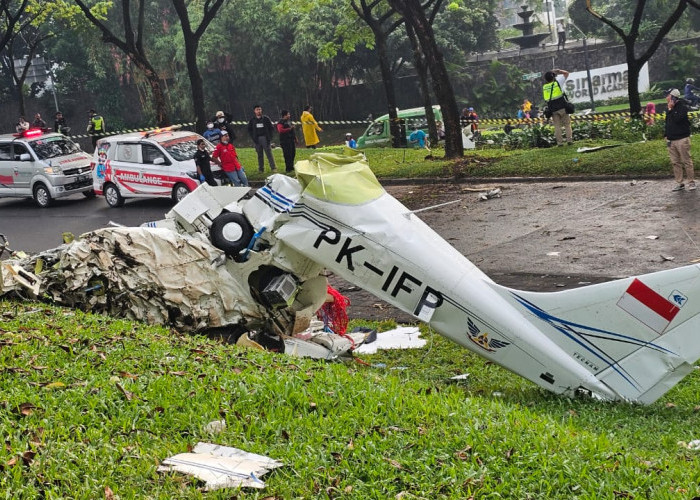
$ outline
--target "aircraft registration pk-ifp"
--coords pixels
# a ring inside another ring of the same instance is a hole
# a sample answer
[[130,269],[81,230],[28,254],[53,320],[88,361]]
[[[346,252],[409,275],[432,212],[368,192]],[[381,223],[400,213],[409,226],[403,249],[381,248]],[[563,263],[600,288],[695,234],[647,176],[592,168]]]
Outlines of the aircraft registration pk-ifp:
[[694,265],[558,292],[540,293],[517,290],[498,285],[385,190],[375,178],[361,154],[351,156],[318,153],[296,165],[297,180],[278,174],[272,175],[250,200],[240,200],[241,210],[260,238],[271,238],[426,323],[442,335],[484,357],[554,393],[572,395],[582,390],[606,399],[651,403],[663,395],[692,370],[694,362],[700,357],[700,266]]

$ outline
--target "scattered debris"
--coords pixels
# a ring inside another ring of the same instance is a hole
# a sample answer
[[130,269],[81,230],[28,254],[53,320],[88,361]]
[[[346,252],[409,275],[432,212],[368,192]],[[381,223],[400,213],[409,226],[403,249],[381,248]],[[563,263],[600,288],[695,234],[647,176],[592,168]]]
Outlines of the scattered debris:
[[394,349],[400,349],[421,348],[427,343],[425,339],[420,338],[420,333],[418,327],[412,326],[407,327],[399,327],[393,330],[377,334],[377,340],[369,344],[363,344],[353,352],[361,354],[375,354],[377,350]]
[[225,420],[217,420],[208,423],[204,428],[204,431],[210,434],[217,434],[223,432],[226,428],[226,424]]
[[692,450],[700,450],[700,440],[693,440],[687,443],[683,441],[679,441],[677,444],[682,447],[685,448]]
[[450,380],[455,381],[460,381],[467,380],[470,374],[466,373],[465,374],[461,374],[456,376],[451,377]]
[[560,254],[560,252],[558,251],[552,251],[545,254],[548,256],[559,256]]
[[592,147],[580,147],[575,150],[579,153],[585,153],[602,150],[603,149],[615,148],[616,147],[622,146],[622,144],[612,144],[610,145],[604,145]]
[[671,256],[660,255],[662,261],[674,261],[675,259],[675,257]]
[[265,487],[265,483],[259,478],[274,468],[282,467],[283,463],[265,456],[249,453],[239,449],[210,443],[198,442],[191,453],[182,453],[164,460],[157,470],[159,472],[169,472],[174,471],[192,475],[205,482],[207,490],[226,488],[248,487],[261,489]]
[[490,199],[499,198],[501,197],[501,189],[499,188],[495,188],[485,192],[481,192],[479,195],[479,201],[485,201]]
[[652,240],[656,240],[660,237],[656,235],[650,235],[645,238]]

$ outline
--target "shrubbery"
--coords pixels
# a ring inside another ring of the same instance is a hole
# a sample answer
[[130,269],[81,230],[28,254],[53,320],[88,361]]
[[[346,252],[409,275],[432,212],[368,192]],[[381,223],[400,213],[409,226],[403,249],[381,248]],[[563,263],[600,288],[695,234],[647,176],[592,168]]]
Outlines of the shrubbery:
[[[653,124],[647,124],[644,120],[615,119],[613,120],[575,120],[572,124],[573,139],[576,141],[605,139],[630,143],[635,142],[662,138],[664,134],[664,119],[656,119]],[[537,124],[515,128],[509,135],[502,131],[489,131],[484,134],[484,139],[491,141],[495,145],[508,149],[519,149],[551,147],[556,144],[552,124]],[[691,121],[693,133],[700,132],[700,116],[694,116]]]

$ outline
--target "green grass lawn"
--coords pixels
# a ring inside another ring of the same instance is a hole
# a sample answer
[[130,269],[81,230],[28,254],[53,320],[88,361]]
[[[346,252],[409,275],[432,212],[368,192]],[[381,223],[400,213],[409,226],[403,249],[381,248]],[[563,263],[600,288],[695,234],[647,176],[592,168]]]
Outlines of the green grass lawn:
[[[538,177],[596,175],[626,175],[632,177],[642,175],[671,176],[671,169],[667,149],[664,140],[655,140],[633,143],[609,140],[576,141],[573,146],[532,149],[507,150],[495,148],[466,151],[464,160],[457,162],[443,160],[444,150],[436,149],[432,152],[416,149],[370,148],[361,151],[366,155],[373,172],[379,179],[435,177],[441,178],[468,177]],[[251,148],[239,148],[239,156],[250,180],[263,180],[270,172],[266,162],[264,174],[258,173],[255,151]],[[578,147],[593,147],[607,144],[620,146],[587,153],[575,152]],[[281,150],[277,149],[273,152],[280,170],[284,170]],[[307,158],[314,150],[300,149],[297,153],[297,161]],[[700,162],[700,146],[696,143],[691,150],[696,162]],[[342,147],[328,147],[318,151],[343,151]]]
[[[700,493],[700,453],[677,444],[700,438],[700,373],[694,372],[663,399],[648,407],[557,397],[429,332],[423,332],[429,342],[424,349],[387,352],[362,358],[366,364],[318,362],[240,348],[201,337],[45,305],[0,301],[0,391],[0,426],[5,444],[0,450],[0,490],[5,498],[103,498],[106,486],[120,498],[241,498],[232,490],[204,493],[194,478],[174,473],[160,474],[155,471],[162,460],[203,440],[236,447],[284,461],[285,466],[266,475],[266,490],[245,492],[245,498],[511,498],[516,499],[691,498]],[[209,421],[222,419],[228,424],[222,433],[209,436],[204,428]],[[468,382],[451,382],[448,377],[469,372]]]

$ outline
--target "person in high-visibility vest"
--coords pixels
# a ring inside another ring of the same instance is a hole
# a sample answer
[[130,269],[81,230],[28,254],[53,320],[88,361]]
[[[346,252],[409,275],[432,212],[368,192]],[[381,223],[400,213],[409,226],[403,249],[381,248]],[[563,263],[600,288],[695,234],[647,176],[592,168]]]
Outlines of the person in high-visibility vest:
[[563,146],[561,126],[565,128],[567,145],[571,145],[573,140],[572,135],[571,121],[566,109],[567,100],[564,92],[565,82],[569,75],[569,72],[561,69],[554,69],[545,73],[544,78],[546,83],[543,86],[543,97],[547,105],[548,111],[547,115],[551,115],[554,128],[556,141],[558,146]]
[[93,148],[95,148],[97,142],[100,137],[104,136],[106,129],[104,118],[100,115],[98,115],[94,109],[89,109],[89,120],[87,128],[87,133],[91,135],[91,137]]

